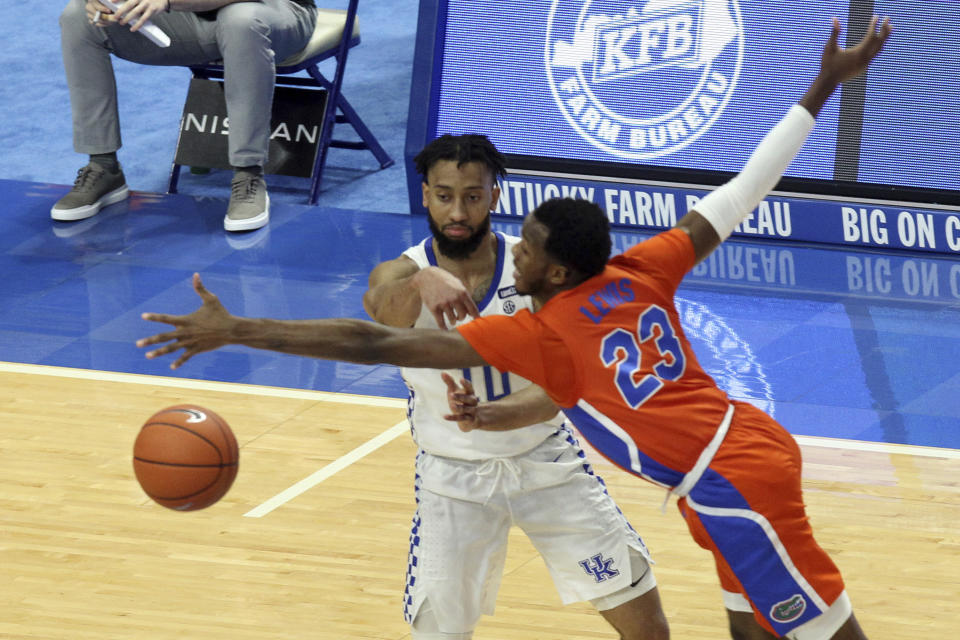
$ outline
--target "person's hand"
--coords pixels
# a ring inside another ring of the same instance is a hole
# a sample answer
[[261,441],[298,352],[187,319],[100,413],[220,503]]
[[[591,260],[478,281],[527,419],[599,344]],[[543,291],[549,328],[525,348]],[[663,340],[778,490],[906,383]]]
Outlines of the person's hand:
[[85,11],[89,21],[93,26],[104,27],[115,20],[111,10],[96,0],[86,0],[85,7]]
[[136,32],[154,15],[166,11],[169,0],[127,0],[120,2],[113,1],[120,6],[113,16],[111,21],[124,25],[131,25],[130,30]]
[[186,350],[170,366],[175,370],[196,354],[216,349],[228,343],[234,323],[232,315],[228,313],[215,294],[208,291],[203,285],[199,275],[195,273],[193,277],[193,287],[202,300],[202,306],[191,314],[182,316],[153,313],[143,313],[143,319],[173,325],[174,330],[138,340],[136,346],[141,347],[164,343],[168,343],[161,347],[148,352],[144,355],[150,359],[165,355],[181,349]]
[[827,101],[837,88],[844,82],[861,75],[880,52],[889,37],[892,30],[889,18],[885,18],[882,22],[874,15],[861,42],[852,47],[846,49],[839,47],[839,38],[841,26],[837,18],[833,19],[832,31],[822,53],[820,71],[798,103],[816,118]]
[[451,413],[443,416],[447,420],[457,422],[461,431],[468,432],[483,426],[480,422],[478,411],[479,400],[475,393],[471,383],[465,379],[461,379],[459,385],[454,380],[448,373],[442,371],[441,376],[447,387],[447,400]]
[[841,29],[840,21],[835,16],[833,23],[832,33],[825,46],[821,61],[821,74],[832,81],[839,84],[862,74],[867,68],[873,59],[879,54],[891,33],[892,29],[889,17],[885,18],[880,22],[878,16],[873,17],[863,38],[856,46],[844,49],[839,46],[839,37]]
[[472,297],[463,284],[457,277],[438,267],[428,267],[419,271],[414,277],[422,302],[432,314],[440,328],[445,329],[456,324],[468,316],[479,317],[479,311]]

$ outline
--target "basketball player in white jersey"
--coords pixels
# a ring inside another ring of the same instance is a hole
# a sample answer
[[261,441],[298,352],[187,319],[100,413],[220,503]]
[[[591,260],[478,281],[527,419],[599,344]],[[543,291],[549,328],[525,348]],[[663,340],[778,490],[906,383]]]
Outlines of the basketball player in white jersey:
[[[518,430],[465,432],[444,416],[450,413],[446,387],[438,370],[403,369],[403,376],[410,390],[408,417],[418,449],[415,489],[418,506],[413,523],[403,608],[414,640],[469,640],[482,614],[492,614],[504,564],[508,530],[513,524],[524,530],[543,557],[564,604],[589,599],[624,639],[664,640],[670,636],[646,548],[591,469],[575,437],[545,394],[522,378],[486,367],[447,372],[454,380],[468,379],[484,404],[484,422],[489,426],[536,425]],[[505,175],[504,158],[486,137],[480,135],[444,136],[429,144],[414,160],[420,175],[432,236],[372,270],[363,305],[374,320],[395,327],[450,328],[472,316],[513,313],[532,306],[531,298],[515,293],[511,247],[520,239],[490,231],[490,215],[500,194],[496,179]]]

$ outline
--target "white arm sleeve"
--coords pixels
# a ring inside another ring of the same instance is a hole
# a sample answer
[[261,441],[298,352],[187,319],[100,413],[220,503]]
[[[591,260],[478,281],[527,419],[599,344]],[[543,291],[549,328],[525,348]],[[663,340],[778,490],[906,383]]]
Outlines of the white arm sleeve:
[[806,140],[815,123],[813,116],[804,108],[795,104],[780,122],[770,131],[758,145],[742,170],[735,178],[713,191],[697,203],[693,208],[710,222],[722,240],[726,239],[743,219],[758,206],[761,201],[777,183]]

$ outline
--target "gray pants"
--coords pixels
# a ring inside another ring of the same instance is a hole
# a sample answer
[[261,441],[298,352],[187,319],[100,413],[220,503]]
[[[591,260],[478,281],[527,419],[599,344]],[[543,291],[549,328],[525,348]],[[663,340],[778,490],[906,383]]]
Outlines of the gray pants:
[[103,28],[93,26],[86,17],[84,0],[71,0],[60,17],[63,56],[72,109],[74,150],[84,154],[117,152],[121,145],[116,83],[110,54],[141,64],[181,66],[223,60],[226,108],[229,119],[229,162],[235,166],[264,166],[267,157],[276,63],[301,50],[311,38],[317,13],[287,0],[261,0],[229,4],[220,9],[215,20],[203,20],[191,12],[158,13],[152,19],[173,41],[169,48],[160,48],[139,33],[130,32],[128,25],[113,25]]

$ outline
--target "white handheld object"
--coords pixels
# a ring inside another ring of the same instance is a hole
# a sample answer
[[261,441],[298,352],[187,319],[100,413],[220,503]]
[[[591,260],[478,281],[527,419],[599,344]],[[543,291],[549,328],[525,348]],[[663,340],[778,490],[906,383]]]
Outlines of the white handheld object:
[[[138,31],[158,46],[164,48],[169,47],[171,43],[169,36],[165,33],[150,20],[147,20]],[[97,0],[110,9],[115,12],[119,9],[119,5],[123,0],[116,2],[112,0]]]

